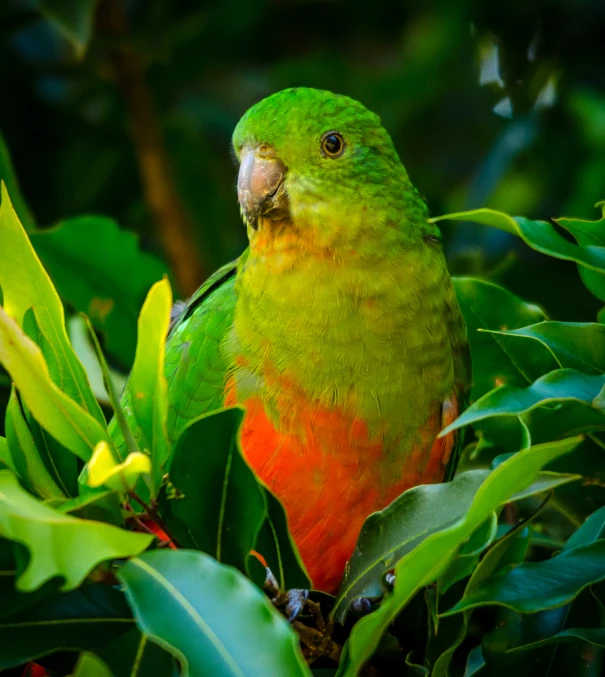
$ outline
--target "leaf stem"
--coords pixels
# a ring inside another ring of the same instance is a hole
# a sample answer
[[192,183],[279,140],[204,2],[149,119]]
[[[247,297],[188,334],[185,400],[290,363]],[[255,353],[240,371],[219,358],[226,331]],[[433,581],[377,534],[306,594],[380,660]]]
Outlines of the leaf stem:
[[156,507],[153,503],[149,504],[143,499],[133,490],[129,492],[129,496],[143,508],[150,518],[166,535],[174,546],[178,548],[180,547],[177,541],[171,533],[159,514]]

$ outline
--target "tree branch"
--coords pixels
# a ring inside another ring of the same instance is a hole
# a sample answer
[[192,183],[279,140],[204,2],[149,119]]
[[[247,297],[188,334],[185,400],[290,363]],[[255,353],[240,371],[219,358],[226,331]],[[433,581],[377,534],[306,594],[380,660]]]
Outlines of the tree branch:
[[151,93],[145,81],[145,70],[142,60],[128,45],[129,30],[126,16],[119,0],[104,0],[100,6],[98,16],[99,25],[116,45],[111,51],[111,62],[116,81],[125,101],[144,197],[153,218],[157,235],[171,267],[177,287],[182,294],[188,296],[194,292],[206,275],[194,240],[193,231],[170,172],[170,163],[162,137],[159,121],[153,103]]

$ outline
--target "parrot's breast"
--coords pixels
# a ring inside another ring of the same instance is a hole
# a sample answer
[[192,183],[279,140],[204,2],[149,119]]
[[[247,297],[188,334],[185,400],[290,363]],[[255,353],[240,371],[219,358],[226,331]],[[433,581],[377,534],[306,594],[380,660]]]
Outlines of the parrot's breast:
[[226,393],[226,404],[240,403],[246,406],[242,437],[244,455],[261,479],[285,505],[291,531],[316,588],[334,592],[352,553],[362,523],[369,514],[386,506],[404,490],[421,483],[441,481],[452,445],[450,440],[434,442],[442,426],[444,404],[452,394],[454,382],[452,353],[446,320],[454,295],[441,253],[421,247],[394,257],[374,257],[370,264],[350,254],[345,262],[323,256],[321,260],[301,257],[285,266],[283,256],[275,258],[278,271],[271,270],[270,258],[257,262],[252,251],[236,282],[237,299],[233,327],[223,347],[232,366]]

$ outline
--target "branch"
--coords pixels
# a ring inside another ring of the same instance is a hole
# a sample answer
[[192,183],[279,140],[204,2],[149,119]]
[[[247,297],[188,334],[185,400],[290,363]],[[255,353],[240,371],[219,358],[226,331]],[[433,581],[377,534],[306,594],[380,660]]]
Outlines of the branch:
[[125,100],[132,138],[145,200],[154,220],[156,233],[172,269],[177,287],[182,294],[189,296],[195,291],[206,275],[196,246],[192,227],[178,194],[169,168],[170,162],[162,138],[159,120],[154,107],[150,91],[145,81],[145,70],[142,60],[128,45],[129,32],[126,15],[119,0],[105,0],[101,3],[98,15],[99,24],[116,45],[111,51],[111,63],[118,86]]

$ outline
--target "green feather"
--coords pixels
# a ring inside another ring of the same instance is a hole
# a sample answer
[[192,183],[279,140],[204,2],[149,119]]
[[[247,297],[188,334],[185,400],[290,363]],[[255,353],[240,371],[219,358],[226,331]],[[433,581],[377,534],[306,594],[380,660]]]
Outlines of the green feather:
[[[277,428],[289,425],[293,411],[283,412],[284,379],[296,384],[308,402],[364,419],[372,436],[383,437],[387,454],[384,466],[385,482],[421,440],[421,431],[430,416],[440,415],[443,402],[452,395],[463,401],[471,373],[465,368],[466,334],[434,225],[428,222],[428,210],[410,180],[379,118],[354,100],[325,91],[297,88],[277,93],[251,108],[238,123],[232,141],[238,157],[244,145],[270,144],[286,168],[285,187],[291,209],[291,223],[261,222],[258,232],[249,227],[250,248],[237,263],[226,266],[209,279],[186,306],[168,338],[166,360],[170,408],[169,433],[173,439],[188,421],[222,405],[227,375],[235,375],[238,398],[257,395]],[[330,130],[340,133],[346,142],[345,152],[336,159],[321,153],[321,137]],[[282,380],[267,380],[268,365]],[[236,357],[244,357],[247,366],[236,365]]]

